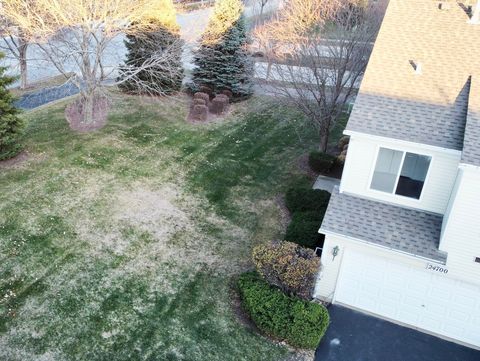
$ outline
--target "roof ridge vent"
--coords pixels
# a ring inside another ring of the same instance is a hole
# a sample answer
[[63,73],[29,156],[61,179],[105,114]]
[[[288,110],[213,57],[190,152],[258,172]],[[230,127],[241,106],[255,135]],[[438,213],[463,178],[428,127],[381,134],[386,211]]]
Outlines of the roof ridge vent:
[[472,12],[472,14],[470,19],[468,22],[468,23],[473,24],[480,24],[480,0],[477,0],[476,4]]

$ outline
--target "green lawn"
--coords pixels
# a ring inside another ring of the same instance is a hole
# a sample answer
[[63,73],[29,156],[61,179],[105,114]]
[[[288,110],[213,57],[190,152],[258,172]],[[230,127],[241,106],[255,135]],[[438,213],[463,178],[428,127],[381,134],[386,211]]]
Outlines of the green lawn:
[[274,199],[292,183],[307,182],[295,165],[300,155],[316,147],[315,131],[298,125],[299,115],[278,105],[264,104],[255,99],[237,106],[236,111],[223,121],[206,125],[192,125],[185,122],[186,108],[184,100],[172,99],[156,102],[116,96],[108,125],[97,133],[79,134],[70,131],[63,117],[64,103],[26,114],[29,125],[25,139],[29,160],[13,168],[0,170],[0,360],[110,360],[280,360],[289,356],[289,351],[256,334],[237,320],[232,305],[232,285],[235,276],[250,266],[249,254],[254,244],[281,237],[280,211]]

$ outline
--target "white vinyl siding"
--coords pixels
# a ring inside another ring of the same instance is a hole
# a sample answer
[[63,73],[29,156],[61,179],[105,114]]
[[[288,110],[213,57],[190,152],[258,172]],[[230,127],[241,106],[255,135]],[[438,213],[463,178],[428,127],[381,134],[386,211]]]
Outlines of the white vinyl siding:
[[448,217],[444,221],[445,223],[441,246],[444,251],[448,252],[447,266],[455,276],[475,282],[480,284],[480,263],[475,263],[475,258],[480,256],[480,170],[466,170],[460,169],[461,175],[459,179],[458,189],[449,211]]
[[[352,136],[350,142],[344,171],[340,187],[341,191],[366,197],[441,214],[445,213],[455,180],[460,159],[460,152],[425,149],[419,144],[418,146],[401,144],[397,143],[393,140],[385,140],[381,142],[377,139],[371,141],[366,137]],[[377,191],[370,188],[378,152],[380,147],[423,155],[431,157],[430,168],[419,200],[393,194]]]
[[[394,260],[398,260],[419,268],[424,268],[427,263],[434,263],[433,261],[429,262],[426,260],[407,255],[381,247],[347,239],[340,236],[327,235],[324,243],[321,260],[321,270],[318,275],[314,296],[317,298],[330,301],[333,297],[336,286],[340,265],[342,261],[344,249],[347,248],[359,252],[368,249],[372,254]],[[335,246],[339,246],[339,254],[333,259],[332,251]]]

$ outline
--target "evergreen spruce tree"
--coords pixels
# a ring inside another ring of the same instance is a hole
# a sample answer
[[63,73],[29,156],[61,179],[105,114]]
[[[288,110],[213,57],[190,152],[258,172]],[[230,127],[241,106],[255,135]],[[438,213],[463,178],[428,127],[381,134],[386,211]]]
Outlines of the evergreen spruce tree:
[[[7,88],[16,81],[17,78],[5,75],[7,68],[5,67],[0,67],[0,160],[11,158],[19,153],[22,148],[19,139],[23,135],[24,124],[23,120],[18,116],[19,110],[14,105],[15,98]],[[0,53],[0,60],[6,56],[2,53]]]
[[175,10],[171,1],[165,1],[161,15],[157,14],[150,20],[151,26],[149,31],[139,36],[127,35],[125,42],[127,50],[127,58],[125,62],[125,70],[120,69],[120,73],[119,80],[123,80],[130,69],[141,67],[145,62],[153,58],[157,52],[160,57],[162,52],[168,52],[168,60],[164,61],[162,66],[141,71],[136,75],[134,80],[125,79],[119,86],[124,91],[137,94],[147,93],[157,95],[168,94],[180,90],[183,78],[183,68],[181,59],[182,47],[182,43],[180,39],[179,30],[176,20]]
[[253,92],[252,87],[253,64],[247,50],[249,39],[243,14],[243,5],[241,0],[218,0],[206,30],[202,36],[201,44],[195,55],[194,60],[196,67],[193,71],[191,88],[196,91],[202,86],[208,86],[216,93],[226,89],[230,90],[235,98],[242,98],[250,96]]

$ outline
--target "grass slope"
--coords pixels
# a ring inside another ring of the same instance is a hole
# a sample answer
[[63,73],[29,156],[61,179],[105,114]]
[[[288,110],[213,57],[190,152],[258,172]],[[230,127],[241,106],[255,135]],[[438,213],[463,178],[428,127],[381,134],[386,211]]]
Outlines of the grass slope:
[[95,133],[77,134],[70,131],[63,118],[64,103],[24,115],[30,122],[25,140],[30,156],[28,162],[11,169],[0,169],[0,360],[23,360],[277,360],[288,356],[288,351],[251,332],[236,320],[231,304],[231,278],[250,265],[249,253],[255,243],[277,237],[282,231],[275,196],[294,182],[306,181],[296,171],[295,160],[315,145],[315,132],[295,125],[299,115],[287,109],[249,101],[223,122],[197,126],[185,122],[185,105],[177,100],[141,101],[132,97],[117,97],[107,127]]

